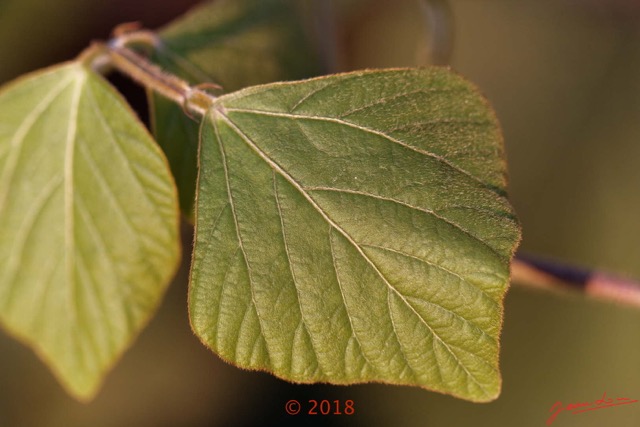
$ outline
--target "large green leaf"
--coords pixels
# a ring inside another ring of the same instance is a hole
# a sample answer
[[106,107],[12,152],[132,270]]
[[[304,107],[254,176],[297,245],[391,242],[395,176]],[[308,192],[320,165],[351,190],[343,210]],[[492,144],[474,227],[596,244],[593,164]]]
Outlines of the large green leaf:
[[496,399],[501,385],[498,362],[503,297],[508,284],[510,259],[519,238],[519,227],[505,195],[505,175],[501,135],[491,109],[470,83],[442,68],[358,72],[303,81],[250,88],[218,99],[203,122],[196,220],[196,236],[190,288],[190,315],[193,328],[202,341],[223,358],[248,369],[266,370],[291,381],[347,384],[370,381],[419,386],[476,401]]
[[102,78],[78,63],[68,63],[30,75],[4,87],[0,92],[0,321],[7,330],[33,348],[50,366],[69,391],[81,399],[88,399],[95,393],[105,373],[145,324],[157,306],[177,266],[179,255],[177,195],[166,160],[162,153],[121,97]]
[[[296,79],[318,74],[320,70],[315,53],[300,25],[300,20],[296,13],[298,0],[221,0],[204,4],[159,32],[161,42],[154,52],[152,59],[166,70],[185,79],[195,85],[207,82],[212,82],[222,86],[226,91],[234,91],[244,87],[275,81]],[[192,218],[197,171],[198,124],[182,113],[181,108],[156,94],[150,93],[153,128],[159,143],[166,152],[178,184],[181,206],[187,217]]]

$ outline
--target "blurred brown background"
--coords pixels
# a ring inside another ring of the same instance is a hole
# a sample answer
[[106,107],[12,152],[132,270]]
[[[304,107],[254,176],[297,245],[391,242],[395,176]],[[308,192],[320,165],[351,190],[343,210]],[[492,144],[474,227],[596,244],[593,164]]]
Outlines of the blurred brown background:
[[[575,295],[548,294],[514,286],[507,295],[501,360],[504,384],[501,398],[490,404],[474,404],[417,389],[376,385],[346,387],[290,385],[264,374],[245,372],[224,363],[199,344],[189,329],[186,311],[186,264],[156,317],[109,376],[99,396],[87,406],[68,398],[48,371],[29,350],[0,332],[0,427],[232,426],[324,425],[329,426],[542,426],[554,401],[572,402],[593,401],[602,396],[640,398],[640,311],[589,300]],[[526,2],[499,0],[451,0],[453,34],[452,67],[477,84],[495,107],[504,130],[510,175],[510,194],[525,229],[522,250],[564,262],[601,269],[640,279],[640,2],[630,0],[569,0]],[[120,22],[139,21],[154,29],[188,8],[195,1],[155,0],[59,0],[53,3],[36,0],[0,0],[0,83],[22,73],[71,58],[96,38],[107,38],[111,29]],[[348,68],[424,65],[428,63],[429,30],[418,0],[333,0],[340,66]],[[561,414],[553,426],[640,426],[639,403],[580,414]],[[355,416],[302,418],[286,416],[283,407],[288,399],[354,399],[356,408]],[[142,101],[138,91],[133,102]]]

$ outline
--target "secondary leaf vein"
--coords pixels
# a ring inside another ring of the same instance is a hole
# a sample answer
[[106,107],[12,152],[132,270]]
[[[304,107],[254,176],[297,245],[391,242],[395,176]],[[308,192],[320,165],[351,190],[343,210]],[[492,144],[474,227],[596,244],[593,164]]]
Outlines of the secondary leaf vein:
[[[402,357],[405,363],[405,366],[409,369],[414,380],[418,380],[419,376],[416,371],[412,365],[405,349],[396,325],[392,307],[391,306],[391,298],[395,289],[388,287],[387,290],[387,307],[394,335],[398,344]],[[437,368],[441,384],[444,381],[440,367],[436,360],[435,364]],[[387,281],[383,277],[383,281]],[[436,334],[431,334],[434,336]]]
[[482,297],[493,305],[498,309],[498,304],[487,292],[473,284],[463,277],[447,268],[435,263],[429,262],[429,261],[393,248],[385,247],[379,245],[367,244],[361,244],[362,247],[368,247],[382,250],[390,252],[409,258],[414,259],[431,267],[434,267],[454,276],[464,283],[474,292],[479,293]]
[[[34,231],[34,226],[38,218],[53,195],[56,189],[60,187],[63,182],[63,177],[60,176],[56,179],[52,179],[41,191],[33,201],[30,207],[17,231],[13,249],[10,253],[6,268],[2,273],[7,279],[2,281],[6,283],[13,283],[25,256],[27,247],[26,243]],[[6,293],[1,300],[6,307],[10,307],[14,297],[15,292],[18,290],[18,286],[9,286]]]
[[[360,352],[366,363],[370,367],[375,371],[377,371],[376,367],[368,358],[353,326],[352,317],[349,312],[349,308],[347,304],[341,280],[339,276],[338,269],[334,245],[332,236],[334,228],[330,225],[329,226],[328,237],[332,259],[332,263],[336,279],[347,317],[353,336],[360,349]],[[348,349],[345,346],[345,351]]]
[[[296,298],[297,298],[300,315],[300,321],[305,331],[309,337],[314,355],[317,362],[320,373],[323,374],[324,370],[320,361],[319,355],[316,349],[316,345],[314,342],[312,334],[310,334],[304,315],[301,302],[300,293],[297,284],[299,283],[295,273],[291,259],[290,251],[287,239],[287,234],[285,228],[284,217],[282,207],[280,200],[275,169],[272,174],[273,182],[273,187],[274,197],[276,204],[280,221],[282,239],[287,260],[294,287],[296,291]],[[293,347],[292,349],[292,357],[293,355]]]
[[438,154],[416,147],[389,135],[384,132],[337,118],[320,116],[314,116],[299,114],[293,114],[241,108],[225,107],[226,113],[239,113],[259,115],[273,117],[286,118],[294,120],[306,120],[326,122],[338,124],[359,130],[369,134],[376,135],[405,148],[436,160],[441,163],[446,165],[456,171],[481,185],[483,188],[487,188],[487,184],[479,178],[468,171],[452,163]]
[[[248,259],[241,235],[235,206],[229,176],[228,164],[223,142],[220,136],[217,124],[213,122],[217,141],[220,150],[228,198],[231,208],[237,237],[240,249],[244,259],[249,278],[249,285],[251,293],[251,300],[256,312],[257,317],[260,330],[260,334],[264,337],[264,330],[261,317],[259,313],[255,297],[251,268]],[[268,346],[265,339],[265,347],[268,359],[271,360]]]
[[458,224],[451,221],[439,215],[433,210],[412,205],[408,203],[394,198],[382,196],[362,191],[347,189],[334,188],[330,187],[309,186],[304,188],[309,191],[321,191],[334,192],[359,195],[372,198],[377,200],[395,203],[427,214],[433,216],[439,220],[448,224],[455,228],[465,235],[489,249],[497,258],[501,260],[504,258],[491,245]]
[[343,119],[348,116],[361,111],[399,99],[409,97],[413,95],[424,94],[446,93],[451,92],[458,92],[462,90],[459,88],[434,88],[430,89],[420,89],[408,92],[400,93],[396,94],[392,96],[381,98],[375,101],[370,103],[341,113],[338,117],[341,119]]
[[9,154],[0,178],[0,212],[2,212],[11,187],[11,183],[17,169],[16,167],[21,154],[25,139],[27,135],[42,114],[68,86],[74,82],[71,77],[62,81],[48,92],[24,119],[16,131],[10,143],[8,144],[11,150]]

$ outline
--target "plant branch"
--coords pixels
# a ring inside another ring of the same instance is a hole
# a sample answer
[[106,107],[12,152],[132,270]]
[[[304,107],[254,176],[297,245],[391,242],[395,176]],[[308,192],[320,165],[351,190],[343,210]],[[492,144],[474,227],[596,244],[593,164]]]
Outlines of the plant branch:
[[139,44],[156,48],[161,42],[155,33],[145,30],[125,32],[124,27],[118,27],[114,32],[116,36],[107,43],[96,43],[80,55],[79,60],[88,63],[100,73],[112,67],[148,89],[153,91],[183,107],[187,114],[192,113],[203,116],[215,100],[215,96],[197,87],[193,87],[186,81],[165,71],[142,55],[131,49],[128,45]]
[[549,290],[571,289],[583,292],[587,295],[599,299],[612,301],[640,308],[640,283],[601,272],[588,270],[560,264],[532,257],[518,254],[513,260],[511,264],[512,281],[517,284]]
[[[187,114],[192,113],[203,116],[217,98],[202,89],[204,85],[193,87],[186,81],[165,71],[142,55],[131,49],[129,45],[140,45],[157,49],[161,42],[155,33],[147,30],[139,30],[136,24],[126,24],[115,29],[114,36],[108,43],[94,43],[77,58],[102,73],[113,67],[150,90],[156,92],[182,106]],[[568,289],[580,290],[590,296],[600,299],[614,301],[640,308],[640,284],[603,273],[565,266],[518,254],[511,263],[512,282],[549,290]],[[441,6],[447,4],[439,0],[424,2],[431,7],[438,6],[440,11],[444,10]],[[436,37],[435,39],[451,41],[448,37]],[[447,14],[435,14],[431,11],[432,18],[437,15],[442,17]],[[447,48],[439,55],[445,58]],[[435,43],[446,47],[451,43]]]

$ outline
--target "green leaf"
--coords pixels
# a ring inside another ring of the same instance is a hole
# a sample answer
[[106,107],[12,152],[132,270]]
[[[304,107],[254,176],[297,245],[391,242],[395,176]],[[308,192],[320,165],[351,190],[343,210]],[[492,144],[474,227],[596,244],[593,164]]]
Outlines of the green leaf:
[[99,76],[78,63],[68,63],[31,74],[0,89],[0,322],[8,331],[31,347],[49,365],[66,388],[79,399],[90,399],[95,393],[106,372],[144,326],[156,308],[177,267],[180,255],[177,224],[179,217],[176,190],[163,154],[122,98]]
[[472,85],[446,70],[434,68],[367,71],[251,88],[219,98],[203,122],[196,220],[196,236],[189,299],[192,327],[201,340],[223,358],[247,369],[265,370],[290,381],[347,384],[372,381],[423,387],[474,401],[487,401],[498,397],[501,383],[498,361],[503,296],[508,284],[510,258],[519,239],[519,226],[505,195],[505,175],[501,137],[494,114]]
[[[151,58],[164,69],[194,84],[209,82],[219,84],[227,91],[234,91],[244,87],[275,81],[298,79],[320,73],[319,64],[314,51],[300,25],[300,19],[296,14],[297,0],[220,0],[203,5],[159,32],[161,42]],[[178,184],[181,208],[188,218],[193,219],[193,210],[197,171],[198,125],[181,111],[181,107],[155,94],[150,93],[152,123],[154,132],[162,148],[166,152]]]

